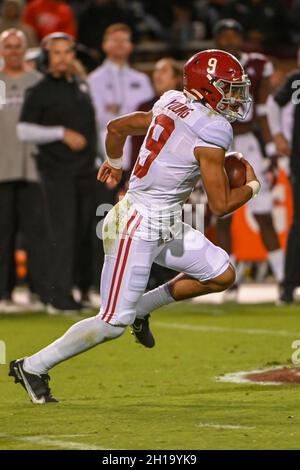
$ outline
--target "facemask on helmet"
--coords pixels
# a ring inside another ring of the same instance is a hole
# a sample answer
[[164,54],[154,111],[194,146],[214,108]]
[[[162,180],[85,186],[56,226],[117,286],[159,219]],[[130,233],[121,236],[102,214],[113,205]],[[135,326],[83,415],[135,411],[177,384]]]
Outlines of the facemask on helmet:
[[243,81],[237,82],[231,82],[223,79],[219,79],[214,82],[214,86],[218,89],[223,96],[220,100],[216,106],[216,110],[221,114],[226,117],[226,119],[232,122],[236,120],[244,120],[246,117],[251,107],[252,99],[249,92],[251,83],[246,74]]

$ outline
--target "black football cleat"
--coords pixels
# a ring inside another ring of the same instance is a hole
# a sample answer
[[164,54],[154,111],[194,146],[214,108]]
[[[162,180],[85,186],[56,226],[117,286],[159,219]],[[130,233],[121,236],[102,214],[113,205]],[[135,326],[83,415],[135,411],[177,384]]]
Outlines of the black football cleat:
[[59,401],[53,397],[50,389],[48,384],[50,380],[49,374],[43,374],[39,375],[31,374],[25,371],[23,365],[25,359],[18,359],[10,363],[9,376],[14,377],[16,383],[20,383],[24,388],[27,392],[29,396],[32,403],[37,404],[56,403]]
[[137,317],[131,327],[131,334],[135,336],[136,342],[137,342],[148,348],[153,348],[155,345],[155,340],[149,326],[149,322],[150,314],[146,315],[143,319]]
[[279,300],[277,301],[277,305],[289,305],[293,303],[294,301],[294,292],[295,288],[281,284],[279,287],[280,292],[279,296]]

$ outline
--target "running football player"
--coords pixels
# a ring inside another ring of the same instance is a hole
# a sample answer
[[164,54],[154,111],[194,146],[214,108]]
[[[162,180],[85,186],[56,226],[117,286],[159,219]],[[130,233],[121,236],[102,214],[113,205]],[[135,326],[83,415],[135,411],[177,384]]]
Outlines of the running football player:
[[[33,403],[45,403],[57,401],[50,392],[48,371],[56,365],[103,342],[118,338],[125,332],[127,326],[135,324],[134,335],[145,347],[154,347],[154,340],[148,321],[150,312],[169,303],[224,290],[235,281],[235,272],[226,252],[209,241],[203,234],[184,223],[181,218],[183,204],[190,194],[201,173],[211,209],[218,217],[230,213],[243,205],[258,193],[260,185],[251,165],[244,160],[247,172],[246,184],[236,189],[230,189],[224,167],[225,152],[230,147],[232,140],[231,122],[238,118],[244,118],[250,105],[249,89],[250,83],[239,61],[230,54],[215,49],[198,53],[189,60],[184,67],[184,91],[169,91],[158,100],[150,112],[137,112],[115,119],[109,123],[106,141],[107,160],[99,170],[98,179],[102,182],[113,180],[120,181],[122,173],[122,154],[126,138],[131,135],[146,135],[131,177],[127,194],[106,216],[103,227],[105,258],[101,282],[101,295],[103,304],[98,315],[81,321],[72,326],[62,337],[38,352],[28,357],[12,361],[10,365],[10,375],[25,388]],[[173,280],[151,291],[145,293],[151,266],[154,262],[181,272]]]

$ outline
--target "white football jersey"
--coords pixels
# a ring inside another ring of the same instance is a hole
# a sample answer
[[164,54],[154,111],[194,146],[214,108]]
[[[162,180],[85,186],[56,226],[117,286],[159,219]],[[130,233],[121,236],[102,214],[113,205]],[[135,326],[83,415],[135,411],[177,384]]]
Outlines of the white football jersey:
[[197,102],[190,101],[183,92],[171,90],[165,93],[155,104],[153,108],[153,119],[143,143],[135,166],[130,177],[128,195],[130,201],[137,207],[140,212],[146,214],[151,207],[151,213],[155,207],[159,211],[176,211],[176,207],[181,207],[190,195],[200,175],[199,164],[194,155],[194,148],[199,147],[214,147],[228,150],[231,144],[233,135],[230,123],[222,116]]

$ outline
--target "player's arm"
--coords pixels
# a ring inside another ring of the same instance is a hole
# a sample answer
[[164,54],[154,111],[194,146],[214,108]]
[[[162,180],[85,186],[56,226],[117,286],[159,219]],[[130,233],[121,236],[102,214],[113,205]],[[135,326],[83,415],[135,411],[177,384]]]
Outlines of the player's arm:
[[269,126],[275,142],[278,153],[289,156],[291,152],[289,144],[283,132],[282,127],[282,107],[283,107],[292,100],[292,96],[295,91],[295,85],[299,84],[299,72],[295,73],[292,73],[285,81],[277,90],[274,95],[269,97],[268,102],[268,106],[267,110]]
[[[266,146],[266,150],[267,156],[272,156],[272,146],[267,144],[272,144],[272,137],[269,126],[267,118],[267,99],[271,92],[271,86],[269,77],[264,77],[261,81],[258,94],[257,109],[258,121],[261,129],[264,142]],[[275,146],[273,146],[273,154],[275,154]]]
[[109,122],[107,126],[107,132],[105,145],[106,149],[107,160],[101,166],[98,173],[97,179],[102,182],[113,181],[117,184],[120,182],[122,175],[122,158],[124,146],[127,138],[129,136],[145,135],[152,121],[152,111],[147,112],[136,112],[122,116]]
[[276,147],[278,154],[283,155],[290,156],[291,150],[288,142],[283,132],[282,127],[282,110],[278,103],[277,103],[272,95],[268,99],[267,107],[268,105],[267,113],[270,130],[272,134]]
[[200,165],[201,175],[205,190],[207,194],[209,207],[214,214],[220,217],[232,212],[243,205],[252,198],[254,194],[252,187],[247,184],[253,181],[258,181],[252,167],[246,160],[243,160],[246,166],[246,184],[238,188],[230,189],[227,175],[224,168],[225,154],[225,150],[220,148],[202,147],[196,147],[194,151],[196,158]]
[[274,127],[278,127],[279,123],[281,128],[281,111],[280,107],[288,102],[291,96],[292,87],[291,87],[288,79],[286,84],[277,92],[278,96],[278,101],[273,98],[271,94],[271,84],[269,76],[262,79],[259,89],[257,111],[259,123],[265,144],[265,149],[266,155],[272,159],[271,168],[276,166],[277,157],[281,155],[290,155],[290,150],[289,145],[281,129],[278,131],[274,132]]

